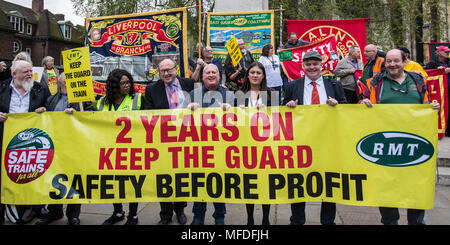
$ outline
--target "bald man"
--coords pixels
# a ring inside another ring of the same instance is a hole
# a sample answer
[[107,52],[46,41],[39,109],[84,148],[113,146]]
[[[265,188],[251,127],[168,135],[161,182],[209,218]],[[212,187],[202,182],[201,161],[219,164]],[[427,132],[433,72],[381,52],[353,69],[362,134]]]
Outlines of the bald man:
[[364,93],[365,91],[370,89],[370,83],[373,77],[374,77],[379,74],[384,72],[385,70],[384,58],[378,56],[377,47],[373,44],[369,44],[365,46],[364,50],[364,54],[367,60],[366,64],[364,66],[363,73],[361,78],[358,84],[359,90],[360,93]]
[[[187,103],[183,106],[191,110],[195,110],[200,107],[220,107],[224,110],[226,110],[234,104],[234,94],[221,86],[219,86],[219,70],[215,64],[208,64],[204,67],[203,76],[203,86],[195,89],[190,93],[191,102]],[[193,209],[194,216],[191,225],[203,225],[207,208],[207,203],[203,202],[194,202]],[[215,225],[225,225],[225,220],[226,208],[225,203],[213,203],[215,210],[212,216],[215,218]]]
[[[429,104],[427,88],[424,81],[423,77],[415,73],[411,73],[404,70],[406,63],[406,55],[398,49],[394,49],[387,52],[386,57],[386,72],[379,74],[373,78],[370,93],[364,93],[364,99],[359,103],[363,103],[372,108],[372,103],[381,104]],[[400,216],[398,208],[386,207],[380,207],[381,221],[384,225],[397,225],[400,218]],[[421,225],[425,224],[424,218],[425,214],[425,210],[413,209],[407,209],[407,220],[409,225]],[[432,108],[437,111],[439,111],[440,107],[439,103],[432,102]]]
[[[177,77],[177,64],[172,58],[165,58],[160,62],[158,66],[160,74],[160,79],[155,83],[147,86],[145,93],[144,108],[153,110],[170,109],[177,109],[182,108],[184,102],[187,94],[194,88],[195,81],[192,79]],[[173,213],[175,213],[179,224],[186,224],[187,219],[183,209],[187,206],[187,202],[160,202],[161,209],[160,214],[161,219],[158,223],[158,225],[167,225],[172,222]]]

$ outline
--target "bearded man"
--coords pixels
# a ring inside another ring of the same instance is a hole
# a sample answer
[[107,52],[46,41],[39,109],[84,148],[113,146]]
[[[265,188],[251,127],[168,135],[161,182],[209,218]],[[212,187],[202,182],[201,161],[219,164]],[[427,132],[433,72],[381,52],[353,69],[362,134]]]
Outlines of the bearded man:
[[[46,99],[51,95],[48,88],[41,85],[40,83],[34,82],[33,77],[32,65],[28,61],[19,60],[14,62],[11,68],[12,79],[5,80],[0,82],[0,150],[2,145],[3,129],[3,125],[10,113],[16,113],[33,112],[42,113],[46,111],[45,106]],[[0,207],[0,223],[3,223],[4,219],[4,207],[3,203]],[[41,210],[34,210],[39,215]]]

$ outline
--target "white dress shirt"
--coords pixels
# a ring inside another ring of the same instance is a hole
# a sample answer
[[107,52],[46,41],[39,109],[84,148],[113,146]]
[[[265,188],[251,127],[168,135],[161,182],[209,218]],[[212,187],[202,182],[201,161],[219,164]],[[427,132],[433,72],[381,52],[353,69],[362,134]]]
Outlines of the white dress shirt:
[[9,110],[9,113],[23,113],[28,112],[30,99],[30,94],[31,93],[27,92],[23,95],[20,94],[20,93],[15,87],[12,80],[10,85],[12,88],[11,98]]
[[[311,105],[312,93],[314,86],[311,84],[312,80],[307,76],[305,76],[304,92],[303,101],[303,105]],[[326,104],[327,98],[327,96],[324,83],[323,78],[321,75],[320,78],[316,81],[316,85],[319,95],[320,100],[320,104]]]

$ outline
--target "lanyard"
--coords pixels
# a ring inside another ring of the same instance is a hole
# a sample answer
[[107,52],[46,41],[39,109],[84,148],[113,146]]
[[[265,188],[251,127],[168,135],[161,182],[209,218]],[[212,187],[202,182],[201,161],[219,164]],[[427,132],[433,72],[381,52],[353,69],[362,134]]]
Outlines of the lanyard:
[[178,107],[179,100],[178,87],[178,79],[177,81],[177,86],[175,90],[175,98],[174,96],[171,92],[170,89],[171,91],[170,86],[172,85],[168,86],[166,84],[166,87],[168,87],[168,90],[167,90],[169,94],[170,98],[171,96],[172,102],[176,105],[174,106]]

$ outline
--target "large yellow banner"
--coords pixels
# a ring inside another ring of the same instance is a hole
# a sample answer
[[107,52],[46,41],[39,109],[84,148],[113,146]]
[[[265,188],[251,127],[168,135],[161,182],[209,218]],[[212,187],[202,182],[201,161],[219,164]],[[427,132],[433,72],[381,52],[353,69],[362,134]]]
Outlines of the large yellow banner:
[[3,203],[16,204],[89,203],[192,201],[239,203],[257,203],[278,204],[308,201],[324,201],[350,205],[397,207],[423,209],[433,209],[437,143],[437,112],[431,109],[431,105],[374,105],[373,109],[362,105],[313,105],[309,106],[263,108],[262,110],[233,108],[225,112],[219,109],[177,110],[118,112],[77,112],[71,115],[60,112],[9,114],[5,126],[2,154],[1,199]]

